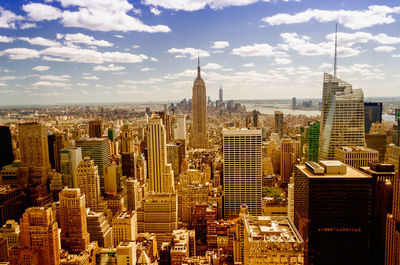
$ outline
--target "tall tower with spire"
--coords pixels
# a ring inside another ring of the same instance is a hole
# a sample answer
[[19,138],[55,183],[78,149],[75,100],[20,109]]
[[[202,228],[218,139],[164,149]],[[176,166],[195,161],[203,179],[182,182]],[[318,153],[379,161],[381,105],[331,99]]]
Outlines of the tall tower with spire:
[[203,149],[208,148],[207,123],[207,107],[206,88],[204,80],[201,77],[200,62],[200,58],[198,57],[197,77],[194,82],[192,90],[192,122],[193,120],[192,129],[192,139],[191,143],[193,148],[198,149]]

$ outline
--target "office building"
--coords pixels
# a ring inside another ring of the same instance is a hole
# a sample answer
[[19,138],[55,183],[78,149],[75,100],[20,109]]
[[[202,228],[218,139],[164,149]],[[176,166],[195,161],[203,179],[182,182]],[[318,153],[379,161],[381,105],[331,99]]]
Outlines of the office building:
[[329,160],[330,161],[310,162],[295,166],[294,181],[294,223],[304,240],[305,244],[305,264],[371,264],[372,248],[372,208],[373,178],[339,161]]
[[375,217],[372,224],[373,228],[373,264],[384,264],[385,256],[385,247],[386,225],[387,214],[392,213],[393,193],[393,183],[395,175],[394,165],[371,162],[370,161],[369,166],[360,168],[361,171],[369,175],[373,178],[374,187],[373,200],[373,216]]
[[135,176],[136,158],[137,154],[135,152],[134,132],[130,124],[131,123],[125,123],[122,127],[120,137],[121,147],[122,169],[123,175],[127,177],[128,178],[134,178]]
[[172,234],[173,230],[177,229],[177,208],[178,204],[177,197],[175,193],[155,193],[150,192],[146,196],[142,201],[141,206],[137,211],[138,227],[138,233],[154,233],[157,238],[157,245],[160,249],[162,242],[169,242],[172,238]]
[[172,165],[172,169],[174,174],[174,177],[177,178],[181,172],[181,166],[186,154],[185,145],[184,146],[181,142],[178,142],[174,143],[170,143],[166,145],[167,151],[167,162]]
[[60,172],[60,150],[67,146],[67,140],[64,133],[56,132],[57,133],[49,134],[48,137],[48,145],[49,159],[51,166],[51,168],[56,170],[56,172]]
[[48,144],[47,137],[47,131],[46,127],[38,123],[33,122],[31,123],[18,124],[18,138],[21,161],[19,170],[22,178],[27,185],[28,181],[31,185],[36,184],[45,184],[47,181],[47,177],[51,167],[49,160]]
[[[21,219],[20,228],[20,243],[17,247],[22,250],[27,249],[31,251],[37,247],[38,252],[39,264],[44,265],[54,265],[59,264],[60,258],[60,252],[58,226],[51,208],[37,207],[27,208]],[[19,264],[24,264],[25,260],[20,260]]]
[[253,110],[252,115],[253,113],[253,127],[258,128],[259,128],[261,124],[259,124],[259,112],[257,110]]
[[89,138],[101,138],[103,135],[102,121],[100,120],[92,120],[94,121],[89,121]]
[[9,186],[4,186],[0,185],[0,225],[5,224],[10,219],[14,220],[18,220],[21,216],[25,209],[27,205],[26,199],[27,199],[24,192],[21,188],[17,187]]
[[7,165],[0,168],[0,184],[3,185],[22,186],[24,184],[22,179],[20,178],[19,169],[20,162],[19,161],[15,161],[11,164]]
[[223,129],[223,146],[224,166],[223,164],[225,197],[224,204],[224,214],[225,218],[230,216],[239,214],[240,206],[246,204],[251,214],[257,215],[261,215],[262,183],[262,131],[259,129]]
[[178,114],[177,116],[176,114],[177,126],[175,136],[175,140],[186,140],[186,115],[184,114]]
[[200,62],[198,62],[197,77],[194,82],[192,92],[192,112],[191,145],[194,149],[204,149],[208,148],[207,120],[207,111],[206,90],[205,81],[201,78],[200,69]]
[[274,132],[278,134],[280,138],[282,138],[284,134],[284,117],[282,112],[280,111],[275,111],[274,114]]
[[321,125],[319,145],[319,160],[329,160],[334,159],[335,148],[343,146],[365,146],[364,117],[364,95],[361,89],[352,89],[351,85],[327,73],[324,73],[323,90],[321,116],[322,116]]
[[385,255],[385,265],[395,265],[400,264],[400,174],[398,169],[393,181],[393,196],[392,213],[387,215],[386,228],[386,234]]
[[127,191],[127,196],[126,207],[128,211],[136,211],[139,206],[139,183],[137,180],[130,178],[129,177],[126,181]]
[[219,101],[223,102],[223,91],[222,86],[220,86],[219,93]]
[[309,121],[307,126],[303,127],[301,127],[301,140],[300,147],[301,145],[300,151],[305,162],[306,161],[311,161],[318,162],[319,144],[320,126],[320,122],[313,122]]
[[88,139],[84,139],[76,140],[76,146],[81,147],[82,157],[90,157],[94,162],[94,163],[98,168],[98,172],[100,179],[100,188],[102,193],[104,193],[104,167],[110,165],[110,149],[109,140],[106,138],[92,138]]
[[190,248],[189,241],[189,231],[187,230],[181,229],[179,230],[174,230],[173,233],[173,237],[172,244],[170,252],[171,265],[181,265],[183,260],[185,257],[189,257],[190,253],[189,248]]
[[90,240],[93,241],[97,241],[99,246],[99,247],[110,248],[113,246],[112,228],[102,212],[97,212],[89,211],[87,214],[87,228],[88,232],[90,235]]
[[296,109],[297,107],[296,97],[293,97],[292,100],[292,109]]
[[167,171],[167,157],[166,140],[165,129],[162,120],[158,117],[152,117],[149,121],[147,136],[148,160],[149,187],[149,191],[158,192],[156,193],[167,192],[172,192],[174,189],[173,177],[170,172]]
[[137,260],[135,259],[137,258],[136,254],[136,243],[131,241],[121,241],[117,247],[116,248],[117,264],[120,265],[136,265]]
[[360,146],[344,146],[342,147],[337,147],[335,151],[335,159],[340,161],[348,165],[357,169],[361,167],[365,167],[369,165],[369,162],[378,162],[379,158],[379,151],[375,150],[368,147]]
[[244,254],[244,264],[248,265],[265,264],[278,264],[299,265],[304,264],[304,243],[300,234],[290,219],[286,216],[252,216],[248,215],[243,217],[244,225]]
[[60,150],[60,173],[62,174],[63,180],[63,185],[67,186],[68,187],[73,188],[77,187],[77,181],[76,177],[77,173],[77,169],[79,164],[82,160],[82,151],[80,147],[70,147]]
[[135,212],[125,211],[126,212],[121,212],[117,215],[113,217],[112,221],[112,225],[113,241],[114,246],[119,246],[120,242],[127,241],[135,241],[137,236],[137,213]]
[[66,188],[61,191],[59,195],[59,210],[61,233],[61,247],[71,253],[78,254],[88,248],[90,243],[89,233],[87,231],[87,219],[85,195],[81,193],[81,190],[77,188]]
[[364,118],[365,134],[369,133],[372,123],[381,123],[382,121],[382,112],[383,106],[382,102],[364,102]]
[[14,220],[7,220],[7,221],[0,229],[0,237],[4,238],[7,240],[7,244],[8,248],[10,248],[18,245],[19,243],[20,229],[19,223]]
[[79,164],[77,170],[77,186],[80,190],[85,196],[86,200],[86,207],[90,208],[96,211],[101,201],[100,194],[100,187],[98,170],[98,166],[94,164],[94,161],[87,157],[83,157],[85,158]]
[[12,139],[11,135],[10,128],[6,126],[0,126],[0,147],[1,145],[0,152],[0,169],[4,166],[11,164],[14,160],[12,144]]
[[284,138],[281,142],[281,151],[280,168],[281,182],[284,184],[288,184],[292,175],[293,171],[293,167],[295,162],[294,151],[294,142],[293,140],[288,138]]
[[379,151],[379,162],[383,163],[385,159],[386,151],[388,142],[388,138],[384,124],[380,123],[372,123],[370,129],[369,133],[365,135],[367,148],[368,147],[374,149],[378,151]]

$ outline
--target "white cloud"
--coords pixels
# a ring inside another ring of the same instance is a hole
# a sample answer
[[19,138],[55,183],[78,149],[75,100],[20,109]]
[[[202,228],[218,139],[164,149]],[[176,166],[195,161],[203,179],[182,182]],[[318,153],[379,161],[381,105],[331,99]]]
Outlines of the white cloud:
[[109,62],[132,63],[136,63],[141,62],[148,59],[147,55],[140,54],[138,55],[129,53],[113,52],[105,52],[103,53],[96,51],[88,49],[84,49],[73,47],[67,47],[51,47],[41,51],[41,54],[49,56],[53,58],[58,58],[66,60],[72,62],[91,63],[95,63],[100,64],[105,62]]
[[37,24],[35,23],[30,23],[26,22],[28,23],[21,23],[19,27],[20,29],[25,30],[23,29],[36,28],[37,26]]
[[151,56],[150,61],[155,62],[159,61],[158,60],[157,58],[153,57],[152,58]]
[[6,49],[0,52],[0,56],[7,55],[10,59],[17,60],[21,60],[33,58],[37,58],[39,57],[39,53],[37,50],[25,48],[9,48],[11,49]]
[[176,48],[172,48],[167,51],[168,53],[173,54],[177,54],[181,56],[180,58],[186,57],[187,54],[191,56],[190,57],[191,59],[195,59],[199,56],[198,55],[201,57],[209,57],[210,55],[207,51],[199,49],[192,48],[188,47],[189,48],[181,48],[183,49]]
[[253,63],[248,63],[246,64],[241,65],[244,67],[250,68],[255,66],[255,64]]
[[65,60],[61,58],[59,58],[48,56],[43,56],[42,59],[48,61],[63,62],[65,62]]
[[16,39],[14,38],[5,36],[1,36],[0,34],[0,44],[1,42],[5,43],[9,43],[14,41]]
[[40,65],[33,67],[32,70],[39,71],[46,71],[50,69],[50,66],[45,66]]
[[390,46],[379,46],[373,49],[376,51],[379,52],[391,52],[395,50],[397,48]]
[[224,68],[222,67],[224,66],[214,63],[209,63],[207,64],[201,68],[206,69],[216,70]]
[[368,80],[380,80],[384,78],[384,73],[377,66],[373,66],[368,64],[352,64],[354,65],[346,66],[338,66],[337,71],[340,75],[345,75],[350,76],[354,79],[356,78]]
[[[194,0],[144,0],[143,3],[147,5],[159,7],[167,9],[189,11],[195,11],[203,9],[207,7],[207,6],[215,10],[223,9],[223,8],[231,6],[244,6],[248,5],[253,4],[260,1],[260,0]],[[276,2],[269,0],[261,0],[263,2]],[[282,0],[285,2],[292,1],[290,0]],[[293,0],[297,2],[301,0],[299,0]]]
[[64,37],[67,42],[74,43],[90,45],[105,47],[109,47],[113,46],[113,44],[105,40],[96,40],[93,36],[89,36],[81,33],[76,33],[78,34],[66,34]]
[[238,48],[234,48],[231,53],[243,57],[261,56],[270,57],[274,55],[274,47],[270,46],[270,45],[265,43],[263,44],[257,44],[242,46]]
[[4,81],[9,80],[14,80],[18,78],[15,76],[0,76],[0,80]]
[[[333,55],[333,51],[334,43],[332,42],[326,42],[314,43],[310,42],[310,37],[306,36],[300,36],[296,33],[282,33],[281,36],[286,45],[288,49],[296,50],[301,55],[307,56],[328,55]],[[360,50],[349,47],[343,46],[338,46],[338,57],[346,57],[355,56],[359,54]]]
[[124,36],[119,34],[115,34],[117,35],[114,35],[114,37],[122,39],[126,37]]
[[150,8],[150,12],[157,16],[161,14],[162,13],[159,9],[152,7]]
[[64,82],[69,81],[70,77],[69,75],[42,75],[44,76],[40,76],[38,77],[42,80],[46,80],[55,81]]
[[211,47],[211,48],[216,49],[222,49],[228,47],[230,45],[228,41],[215,41]]
[[79,82],[75,84],[78,86],[82,86],[83,87],[90,86],[90,84],[86,83],[79,83]]
[[60,43],[47,39],[40,37],[31,38],[25,37],[20,37],[19,40],[22,40],[27,42],[31,44],[31,45],[35,45],[44,46],[53,47],[60,46]]
[[134,12],[137,16],[140,12],[140,10],[133,8],[135,7],[126,0],[53,0],[60,2],[63,9],[63,11],[50,5],[35,3],[30,3],[23,6],[23,10],[27,12],[29,17],[35,21],[60,19],[60,22],[66,27],[71,27],[84,28],[95,31],[134,31],[155,33],[158,32],[169,32],[171,31],[169,27],[165,25],[157,25],[153,26],[147,25],[135,17],[128,15],[129,12]]
[[146,67],[145,68],[141,68],[140,71],[145,72],[151,71],[155,69],[154,68],[150,68]]
[[290,59],[281,57],[275,57],[274,62],[274,64],[285,65],[290,64],[292,61]]
[[96,76],[92,76],[86,75],[88,76],[83,76],[82,79],[89,80],[98,80],[100,79]]
[[395,19],[390,15],[396,13],[400,13],[400,7],[392,7],[375,5],[373,6],[369,6],[368,9],[362,10],[331,10],[309,9],[305,11],[297,13],[293,15],[282,13],[272,16],[263,18],[262,20],[270,25],[293,24],[303,23],[308,22],[314,19],[319,22],[329,22],[336,21],[346,27],[354,30],[374,26],[374,25],[389,24],[395,22]]
[[142,85],[149,85],[154,84],[158,82],[162,82],[163,80],[164,79],[156,78],[150,78],[152,79],[144,80],[125,80],[124,83],[129,84],[130,84],[137,85],[135,84]]
[[392,55],[392,57],[396,58],[400,58],[400,54],[395,54],[397,55]]
[[31,86],[35,87],[39,87],[43,86],[48,87],[62,87],[69,86],[69,84],[64,83],[60,82],[56,82],[42,81],[38,81],[40,82],[36,82],[31,85]]
[[328,63],[323,63],[317,68],[321,69],[325,69],[332,68],[332,64]]
[[137,49],[141,47],[138,45],[133,45],[132,48]]
[[28,15],[28,17],[32,20],[36,21],[49,20],[54,20],[58,19],[62,17],[62,13],[59,9],[49,5],[38,3],[28,3],[30,4],[23,5],[22,8]]
[[21,16],[19,16],[12,12],[8,10],[6,10],[2,7],[0,5],[0,28],[15,28],[15,22],[23,19],[23,17]]
[[125,67],[121,66],[117,66],[113,64],[109,64],[108,66],[103,66],[101,65],[93,67],[93,71],[120,71],[125,69]]

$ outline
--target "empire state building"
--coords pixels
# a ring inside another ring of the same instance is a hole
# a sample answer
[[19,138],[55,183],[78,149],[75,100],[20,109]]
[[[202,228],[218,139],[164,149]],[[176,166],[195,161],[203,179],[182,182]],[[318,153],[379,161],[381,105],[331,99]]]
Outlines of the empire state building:
[[208,148],[207,122],[207,109],[206,90],[205,81],[201,78],[200,69],[200,62],[198,59],[198,70],[197,77],[194,82],[192,92],[192,122],[193,120],[192,129],[192,139],[191,144],[194,149],[204,149]]

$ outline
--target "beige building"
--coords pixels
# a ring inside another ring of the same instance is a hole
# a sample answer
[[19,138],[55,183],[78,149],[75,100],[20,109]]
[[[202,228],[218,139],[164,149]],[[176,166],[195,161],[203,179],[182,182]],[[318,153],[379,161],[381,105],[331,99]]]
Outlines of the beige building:
[[287,201],[282,198],[283,197],[276,198],[268,197],[264,197],[262,203],[262,215],[265,216],[284,216],[288,215],[288,206]]
[[349,84],[328,73],[324,73],[323,88],[322,105],[321,114],[322,118],[320,130],[319,151],[319,160],[330,160],[334,159],[335,153],[335,148],[343,146],[366,146],[365,138],[364,117],[364,95],[362,89],[352,89],[352,85]]
[[204,80],[201,78],[200,69],[200,63],[199,61],[197,72],[197,77],[194,82],[192,90],[192,122],[191,135],[192,133],[191,146],[195,149],[208,149],[207,119],[207,107],[206,88]]
[[231,215],[239,215],[240,205],[247,204],[250,214],[261,215],[262,185],[262,131],[258,129],[223,129],[223,144],[224,166],[223,164],[225,197],[224,205],[225,213],[224,211],[225,218]]
[[263,264],[268,265],[279,265],[283,264],[294,265],[299,265],[304,264],[304,256],[303,252],[304,244],[303,240],[296,228],[287,216],[278,216],[274,217],[268,216],[248,216],[243,217],[244,225],[244,264],[249,265]]
[[78,188],[82,191],[85,196],[86,194],[86,203],[87,207],[93,210],[97,209],[101,199],[100,194],[100,182],[98,172],[98,167],[93,163],[95,162],[86,156],[83,161],[80,162],[77,171],[77,184]]
[[169,242],[171,239],[173,230],[177,229],[177,198],[176,194],[172,193],[148,193],[142,202],[140,207],[137,212],[138,216],[138,232],[143,233],[147,232],[156,234],[158,247],[160,247],[163,242]]
[[8,248],[10,248],[19,244],[20,229],[18,222],[17,222],[14,220],[7,220],[7,221],[0,229],[0,237],[5,238],[7,241]]
[[372,149],[368,147],[360,146],[355,146],[351,147],[347,146],[342,146],[344,147],[339,147],[335,149],[335,160],[338,160],[348,165],[358,169],[361,167],[365,167],[369,165],[369,162],[379,162],[379,151]]
[[23,184],[27,184],[29,178],[31,183],[36,183],[45,184],[47,180],[47,176],[50,171],[51,167],[49,160],[48,142],[47,135],[47,130],[45,126],[35,122],[18,125],[18,136],[19,148],[21,159],[20,167],[19,168]]
[[136,265],[136,243],[131,241],[121,241],[117,247],[116,246],[117,264],[120,265]]
[[87,249],[90,243],[90,239],[89,234],[87,231],[87,223],[86,204],[85,197],[78,188],[72,188],[70,189],[66,188],[60,192],[59,197],[60,207],[59,205],[59,210],[61,233],[61,242],[62,248],[67,250],[71,253],[79,254],[81,252]]
[[173,237],[171,251],[170,250],[171,258],[171,265],[181,265],[184,258],[188,257],[190,256],[190,252],[189,250],[190,246],[189,241],[189,232],[190,231],[181,229],[182,230],[177,230],[173,231]]
[[280,168],[281,182],[286,184],[289,183],[291,177],[293,173],[293,169],[295,160],[294,147],[294,141],[291,139],[285,138],[281,140],[280,164]]
[[173,177],[170,172],[167,172],[167,161],[166,138],[166,134],[162,119],[157,116],[153,116],[149,121],[147,136],[148,160],[149,189],[150,191],[159,192],[173,192],[174,188]]
[[112,222],[113,240],[115,248],[118,244],[119,246],[120,242],[127,241],[135,241],[137,236],[137,213],[135,212],[125,211],[126,212],[122,212],[117,215],[113,217]]

